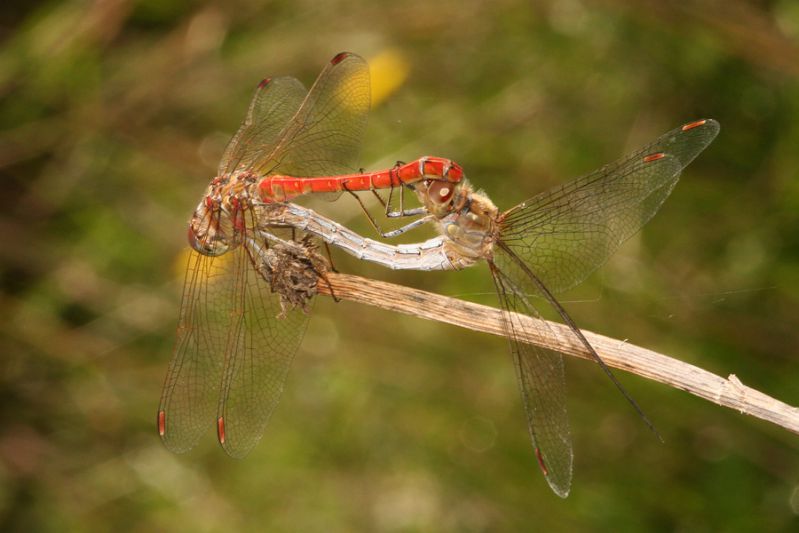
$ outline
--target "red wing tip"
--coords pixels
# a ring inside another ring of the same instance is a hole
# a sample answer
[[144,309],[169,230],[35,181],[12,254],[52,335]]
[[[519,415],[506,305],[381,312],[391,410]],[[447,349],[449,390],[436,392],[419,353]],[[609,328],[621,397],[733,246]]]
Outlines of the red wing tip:
[[536,457],[538,461],[540,467],[544,475],[547,476],[549,475],[548,468],[547,468],[542,455],[540,449],[536,447],[535,450]]
[[159,436],[163,437],[165,434],[165,411],[161,410],[158,412],[158,416],[157,423]]
[[330,64],[335,65],[339,63],[349,56],[352,55],[348,52],[340,52],[331,59]]
[[217,421],[217,429],[218,439],[221,445],[225,443],[225,425],[223,417],[219,417]]
[[665,157],[666,155],[665,153],[661,152],[657,153],[656,153],[648,155],[643,158],[643,161],[647,163],[651,162],[656,161]]
[[271,82],[271,78],[265,78],[259,82],[258,87],[260,89],[264,88],[265,87]]
[[706,118],[701,120],[699,120],[685,124],[681,128],[682,131],[686,131],[705,125],[707,122]]

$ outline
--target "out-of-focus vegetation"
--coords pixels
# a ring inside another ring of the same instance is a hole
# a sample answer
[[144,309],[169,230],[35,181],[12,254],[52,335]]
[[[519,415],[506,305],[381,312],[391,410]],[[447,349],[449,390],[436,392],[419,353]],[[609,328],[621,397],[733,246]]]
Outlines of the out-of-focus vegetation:
[[[209,435],[193,453],[177,457],[164,450],[155,432],[155,412],[176,324],[186,222],[244,112],[253,87],[265,75],[294,75],[309,84],[333,53],[348,49],[375,61],[375,83],[385,94],[372,113],[361,164],[374,169],[427,154],[451,157],[504,208],[552,185],[593,169],[687,120],[708,116],[720,120],[722,133],[688,170],[659,215],[591,281],[563,299],[582,327],[658,350],[740,380],[796,406],[799,402],[799,7],[794,0],[589,1],[391,2],[101,0],[36,2],[5,0],[0,10],[1,330],[0,523],[4,531],[218,531],[550,531],[591,530],[770,531],[799,529],[799,440],[794,434],[636,377],[620,375],[666,438],[661,446],[593,364],[569,360],[569,398],[576,458],[574,489],[567,501],[553,496],[537,469],[504,340],[320,298],[279,407],[257,449],[243,462],[228,458]],[[338,269],[494,304],[485,268],[455,273],[394,273],[337,254]],[[367,235],[371,229],[350,198],[331,203],[303,201]]]

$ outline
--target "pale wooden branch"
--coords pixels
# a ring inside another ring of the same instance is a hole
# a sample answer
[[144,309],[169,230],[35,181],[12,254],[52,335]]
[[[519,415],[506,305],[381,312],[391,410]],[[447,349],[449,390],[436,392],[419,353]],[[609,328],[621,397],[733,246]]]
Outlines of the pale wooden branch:
[[[715,403],[776,424],[799,434],[799,408],[790,406],[745,385],[733,374],[726,379],[688,363],[621,341],[583,330],[587,339],[607,364],[688,392]],[[330,295],[331,288],[337,298],[361,303],[422,318],[451,324],[473,330],[503,336],[502,310],[393,284],[346,274],[327,272],[329,285],[324,282],[318,284],[318,292]],[[580,344],[572,341],[567,327],[558,323],[546,322],[526,316],[519,319],[527,322],[525,342],[553,349],[569,355],[587,359],[592,359]]]

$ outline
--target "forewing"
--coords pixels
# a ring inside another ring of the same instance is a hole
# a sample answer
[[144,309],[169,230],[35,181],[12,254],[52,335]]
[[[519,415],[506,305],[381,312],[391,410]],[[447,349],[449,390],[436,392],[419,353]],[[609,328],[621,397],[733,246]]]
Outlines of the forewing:
[[209,257],[192,252],[189,258],[184,286],[176,343],[161,396],[158,418],[158,429],[164,443],[169,450],[178,453],[186,452],[194,446],[201,435],[213,425],[218,401],[224,350],[231,319],[231,306],[235,299],[235,273],[232,269],[236,263],[227,256]]
[[366,126],[370,102],[370,82],[368,65],[363,58],[351,53],[341,53],[334,57],[318,77],[296,114],[286,125],[274,150],[253,168],[260,176],[281,175],[302,177],[346,174],[357,170],[358,157]]
[[217,416],[217,430],[220,443],[229,455],[236,457],[244,457],[260,439],[268,421],[281,396],[287,375],[306,328],[309,316],[300,309],[289,310],[282,318],[279,297],[271,292],[270,286],[252,267],[252,259],[246,252],[238,255],[237,260],[248,263],[242,270],[246,273],[236,291],[239,297],[234,312],[233,326],[227,339],[222,384]]
[[292,77],[265,79],[258,86],[252,99],[244,120],[239,129],[229,143],[219,164],[218,175],[228,175],[237,170],[244,170],[261,166],[275,150],[281,139],[280,135],[291,118],[296,115],[307,93],[302,83]]
[[667,133],[644,148],[592,173],[538,195],[508,211],[501,221],[501,237],[552,292],[564,291],[578,284],[605,262],[614,251],[653,217],[675,186],[681,172],[717,135],[720,127],[716,121],[709,119],[688,124]]
[[[522,342],[525,326],[518,315],[542,318],[530,302],[529,295],[540,292],[501,250],[496,250],[494,260],[489,264],[502,307],[505,311],[503,323],[510,345],[530,433],[539,465],[553,491],[564,499],[569,494],[572,476],[573,454],[565,396],[565,381],[562,355],[558,352]],[[541,320],[542,327],[547,327],[545,321]]]

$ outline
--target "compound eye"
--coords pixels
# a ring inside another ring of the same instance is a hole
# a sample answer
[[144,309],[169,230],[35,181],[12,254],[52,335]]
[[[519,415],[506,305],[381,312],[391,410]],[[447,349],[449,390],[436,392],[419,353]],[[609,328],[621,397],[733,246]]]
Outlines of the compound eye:
[[442,204],[448,203],[452,198],[454,191],[454,187],[451,183],[443,181],[432,181],[428,188],[428,193],[432,201]]

